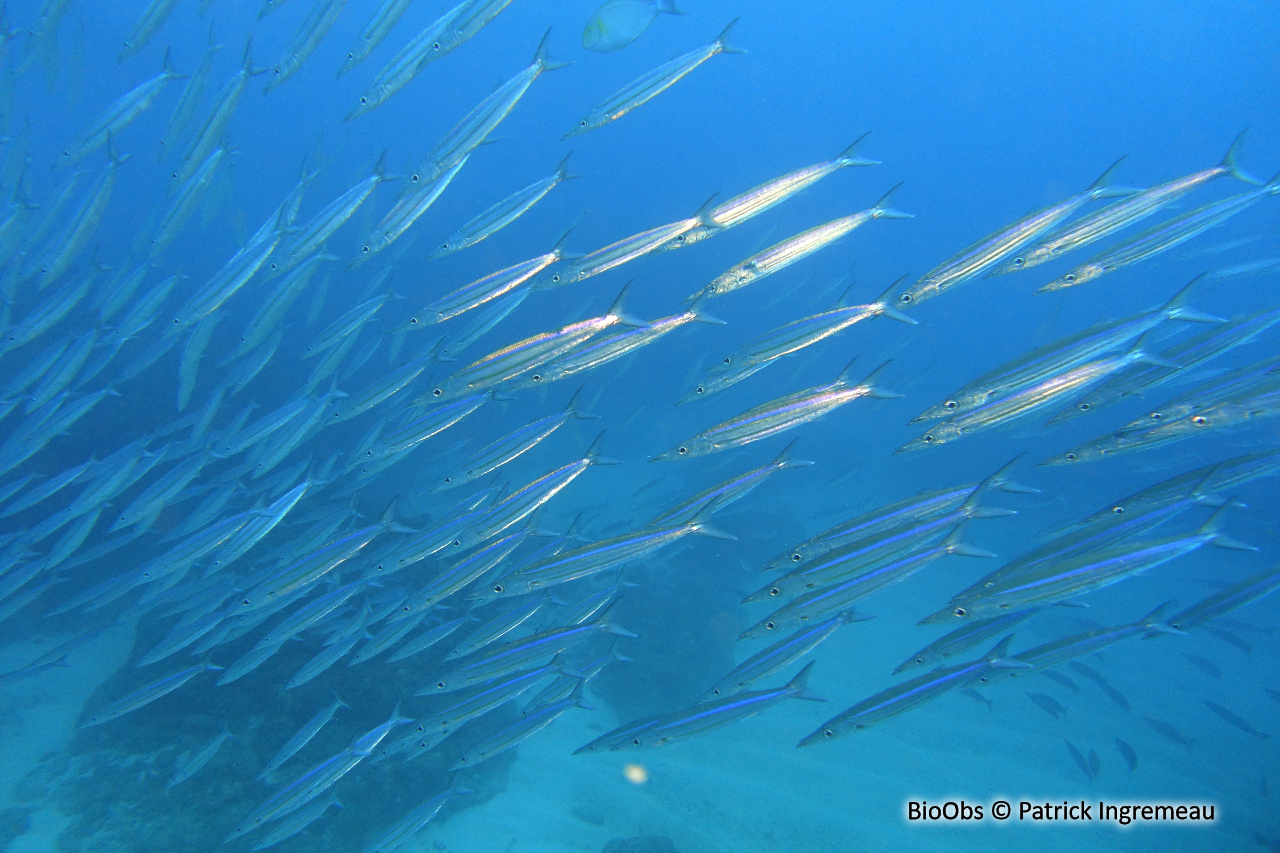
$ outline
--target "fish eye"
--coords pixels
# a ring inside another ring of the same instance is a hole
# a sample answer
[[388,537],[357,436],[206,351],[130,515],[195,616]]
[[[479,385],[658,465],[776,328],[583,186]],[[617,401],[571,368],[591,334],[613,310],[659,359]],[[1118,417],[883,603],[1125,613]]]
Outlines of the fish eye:
[[791,558],[793,562],[801,562],[803,559],[803,555],[798,552],[792,554]]
[[686,235],[681,234],[681,235],[676,236],[675,241],[679,243],[685,242],[686,237],[684,236]]
[[1021,257],[1018,257],[1013,260],[1013,265],[1017,267],[1022,267],[1025,263],[1025,258]]
[[919,664],[924,664],[925,660],[921,657],[919,657],[914,659],[914,663]]
[[769,590],[769,594],[772,596],[776,596],[781,594],[781,589],[774,587]]
[[368,103],[368,98],[364,96],[363,95],[360,99],[360,104],[363,105],[367,105]]
[[1083,412],[1091,411],[1092,404],[1086,401],[1078,404],[1078,409]]
[[281,69],[278,67],[273,67],[273,74],[277,75],[277,76],[281,74]]
[[913,298],[911,294],[904,293],[899,297],[899,301],[903,303],[909,303],[913,301]]
[[409,320],[410,325],[414,325],[418,324],[418,318],[412,316]]
[[433,42],[432,47],[433,50],[440,50],[442,46],[440,42],[436,41],[437,42]]
[[445,483],[448,484],[452,483],[452,478],[450,477],[445,477],[444,480]]
[[834,737],[834,733],[831,729],[827,729],[823,733],[823,737],[830,738]]
[[964,617],[968,615],[967,610],[962,607],[958,607],[952,612],[958,617]]
[[730,356],[726,356],[723,361],[724,364],[729,365],[730,365],[732,361],[732,357]]
[[416,173],[410,175],[410,180],[411,182],[415,183],[420,181],[420,175]]
[[988,680],[986,676],[979,676],[978,681],[983,684],[987,683]]
[[926,434],[921,438],[927,443],[931,443],[934,439],[931,434]]
[[459,539],[455,539],[449,544],[452,546],[458,546],[460,545],[460,541]]
[[945,408],[949,410],[954,410],[958,405],[957,401],[952,401],[948,400],[944,405]]
[[1198,425],[1202,425],[1206,424],[1209,420],[1204,416],[1198,415],[1190,419],[1192,423]]
[[677,452],[681,455],[684,455],[688,453],[688,447],[679,447]]
[[501,594],[506,590],[502,584],[498,584],[493,587],[493,591],[496,593]]
[[443,681],[439,681],[436,686],[441,689],[443,689],[446,685],[447,684]]
[[354,58],[354,53],[349,52],[347,55],[347,59],[349,60],[353,60]]
[[638,747],[641,743],[640,739],[634,737],[631,741],[632,744]]
[[764,627],[768,630],[773,630],[777,628],[776,623],[771,621],[766,623]]
[[559,283],[561,280],[561,274],[554,274],[550,277],[553,283]]
[[1156,420],[1161,420],[1163,416],[1161,412],[1154,412],[1150,414],[1151,419]]
[[449,248],[449,244],[450,243],[446,242],[442,244],[442,249],[448,250],[447,249]]
[[442,396],[443,392],[439,387],[431,392],[433,396],[438,398]]
[[584,127],[584,129],[587,125],[587,121],[586,120],[582,120],[581,122],[580,120],[580,127]]
[[365,455],[370,458],[373,454],[371,449],[365,451]]
[[367,245],[362,245],[361,250],[362,254],[366,254],[370,252],[370,247]]
[[533,374],[531,377],[532,381],[537,382],[541,382],[542,378],[541,374]]
[[700,394],[704,394],[705,390],[703,386],[699,386],[695,389],[695,393]]
[[1067,282],[1072,283],[1077,280],[1077,276],[1073,273],[1069,273],[1064,276],[1064,280]]
[[1065,459],[1072,462],[1077,461],[1078,457],[1077,454],[1068,452],[1064,456]]

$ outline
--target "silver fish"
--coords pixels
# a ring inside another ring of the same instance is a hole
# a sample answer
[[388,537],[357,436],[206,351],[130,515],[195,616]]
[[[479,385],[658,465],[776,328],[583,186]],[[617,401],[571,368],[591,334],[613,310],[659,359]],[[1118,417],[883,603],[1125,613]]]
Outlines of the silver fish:
[[682,55],[643,75],[607,99],[580,121],[575,128],[564,135],[564,139],[601,127],[619,118],[665,91],[705,62],[718,54],[746,53],[741,49],[730,46],[727,39],[737,19],[733,20],[712,43]]

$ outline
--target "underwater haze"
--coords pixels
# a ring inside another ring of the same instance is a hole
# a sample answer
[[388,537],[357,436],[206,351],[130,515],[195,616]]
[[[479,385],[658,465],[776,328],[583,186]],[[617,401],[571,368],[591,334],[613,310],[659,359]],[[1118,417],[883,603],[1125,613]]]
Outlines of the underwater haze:
[[1266,3],[871,3],[672,0],[0,0],[0,851],[449,851],[453,853],[752,853],[866,850],[1280,850],[1276,732],[1280,722],[1280,326],[1280,9]]

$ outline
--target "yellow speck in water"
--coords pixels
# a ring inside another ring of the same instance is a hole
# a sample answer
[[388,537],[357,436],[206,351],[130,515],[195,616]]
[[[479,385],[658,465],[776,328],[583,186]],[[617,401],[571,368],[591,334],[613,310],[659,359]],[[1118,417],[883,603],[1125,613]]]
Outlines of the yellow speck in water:
[[649,777],[648,771],[644,766],[637,764],[629,764],[625,766],[623,773],[626,779],[632,783],[637,785],[641,785],[647,782]]

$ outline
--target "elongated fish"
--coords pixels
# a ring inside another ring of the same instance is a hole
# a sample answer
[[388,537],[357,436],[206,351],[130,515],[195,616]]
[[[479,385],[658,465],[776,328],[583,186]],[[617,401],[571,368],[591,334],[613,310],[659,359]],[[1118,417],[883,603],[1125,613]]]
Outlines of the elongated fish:
[[1220,163],[1215,166],[1147,189],[1120,200],[1063,228],[1029,250],[1021,252],[988,274],[993,276],[1030,268],[1054,259],[1070,251],[1091,244],[1150,216],[1195,189],[1219,177],[1228,176],[1250,183],[1258,183],[1237,169],[1236,158],[1248,130],[1239,133]]
[[369,56],[396,25],[411,5],[412,0],[383,0],[357,38],[351,49],[347,53],[342,65],[337,73],[339,78]]
[[863,305],[846,305],[844,298],[832,309],[788,323],[759,336],[716,362],[676,404],[680,405],[710,396],[755,374],[777,360],[835,335],[867,319],[883,316],[914,325],[916,321],[896,309],[893,295],[905,278],[896,282],[872,303]]
[[549,29],[540,43],[533,59],[528,66],[498,88],[475,107],[438,143],[418,172],[428,181],[438,178],[467,156],[486,139],[515,107],[538,77],[544,72],[567,67],[569,63],[552,60],[548,51]]
[[525,213],[560,183],[580,177],[568,172],[568,161],[572,152],[561,161],[555,173],[516,192],[496,203],[467,222],[428,255],[428,259],[442,257],[472,246],[503,229]]
[[1257,550],[1222,533],[1219,527],[1220,518],[1230,505],[1226,503],[1201,527],[1189,534],[1122,544],[1070,558],[1035,564],[1025,572],[1006,577],[978,593],[954,600],[945,608],[925,618],[922,624],[986,618],[1017,610],[1056,603],[1117,583],[1208,545],[1234,550]]
[[1026,668],[1026,664],[1008,658],[1008,648],[1014,635],[1008,635],[982,657],[962,664],[934,670],[869,697],[829,720],[812,733],[800,741],[798,746],[802,747],[837,738],[850,732],[860,730],[926,703],[952,690],[989,682],[993,673],[1006,668]]
[[146,47],[154,36],[165,24],[177,4],[177,0],[151,0],[135,24],[125,41],[117,60],[122,62],[135,55]]
[[733,20],[712,43],[678,57],[643,75],[607,99],[582,119],[574,129],[563,135],[564,139],[601,127],[619,118],[665,91],[702,64],[718,54],[746,53],[729,45],[727,39],[737,19]]
[[753,408],[723,423],[705,430],[674,448],[655,457],[652,461],[663,461],[700,456],[741,446],[785,431],[815,419],[845,404],[864,397],[895,398],[901,395],[883,389],[877,384],[877,377],[887,364],[878,368],[857,384],[853,382],[849,372],[853,366],[852,361],[834,382],[782,397]]
[[429,324],[444,322],[516,291],[544,270],[570,255],[564,251],[563,245],[568,235],[567,231],[550,251],[495,272],[459,288],[435,300],[407,320],[408,328],[423,328]]
[[98,725],[118,718],[159,699],[182,686],[188,681],[203,672],[223,670],[222,666],[217,666],[206,660],[199,664],[181,670],[142,687],[103,709],[77,727],[82,729]]
[[1266,197],[1280,193],[1280,173],[1263,186],[1201,207],[1164,222],[1120,243],[1041,287],[1037,292],[1050,292],[1081,285],[1122,268],[1148,259],[1166,251],[1226,221]]
[[271,92],[299,71],[304,63],[315,51],[332,28],[346,3],[346,0],[322,0],[314,4],[310,13],[300,26],[287,51],[269,70],[271,75],[264,89],[264,94]]
[[151,106],[170,81],[185,78],[174,70],[168,49],[166,50],[161,72],[140,84],[119,98],[98,117],[69,149],[63,152],[68,162],[76,162],[107,143],[109,138],[116,136]]
[[[1210,323],[1226,323],[1223,319],[1197,310],[1187,304],[1190,291],[1203,277],[1197,276],[1164,305],[1129,317],[1097,324],[1083,331],[1038,348],[974,380],[951,394],[947,399],[914,418],[915,422],[964,414],[988,402],[1033,385],[1049,376],[1082,364],[1139,337],[1167,320]],[[1169,353],[1161,357],[1180,364],[1186,363]]]
[[1100,358],[1057,372],[1032,385],[986,403],[941,423],[899,448],[896,453],[913,451],[945,443],[1031,415],[1071,395],[1080,393],[1122,370],[1139,363],[1172,364],[1148,352],[1141,338],[1132,349],[1125,353]]
[[[897,184],[886,193],[871,207],[854,214],[829,221],[778,243],[746,259],[715,278],[702,292],[718,297],[746,286],[783,269],[835,242],[862,225],[879,218],[897,219],[912,218],[913,214],[906,213],[890,206],[890,199],[902,184]],[[905,301],[899,296],[899,305]]]
[[[1117,193],[1110,185],[1111,175],[1121,161],[1117,161],[1085,191],[1055,205],[1024,217],[972,245],[928,272],[913,286],[902,293],[899,298],[901,305],[918,304],[976,277],[989,270],[1005,258],[1049,231],[1091,201]],[[1123,194],[1131,194],[1131,190],[1119,190]]]
[[680,234],[706,223],[714,197],[713,195],[693,216],[641,232],[622,239],[581,257],[576,258],[563,269],[547,275],[535,283],[534,288],[539,290],[550,289],[583,280],[615,268],[652,252]]
[[833,159],[799,169],[759,185],[716,206],[709,212],[710,225],[698,226],[676,237],[660,248],[665,251],[691,245],[717,232],[740,224],[791,198],[839,169],[852,166],[880,165],[880,161],[872,160],[859,156],[856,152],[868,134],[864,134]]

